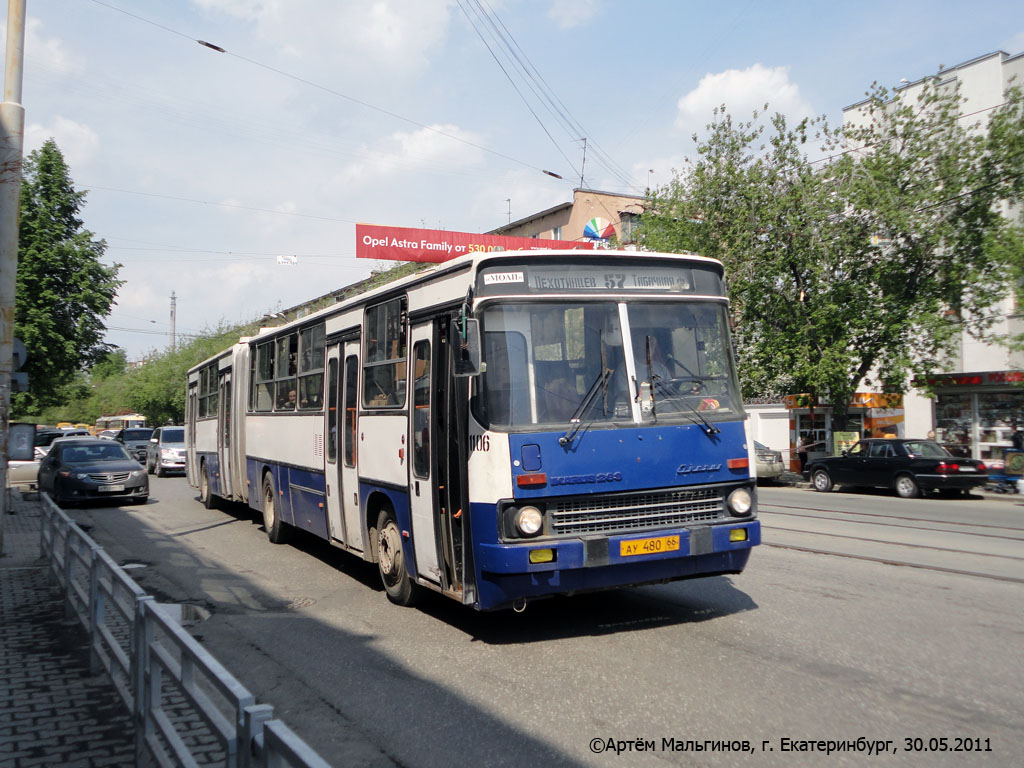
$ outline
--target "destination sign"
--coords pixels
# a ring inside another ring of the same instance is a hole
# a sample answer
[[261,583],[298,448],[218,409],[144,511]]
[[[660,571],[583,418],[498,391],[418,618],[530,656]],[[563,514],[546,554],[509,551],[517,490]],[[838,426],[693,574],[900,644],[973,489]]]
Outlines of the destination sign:
[[707,274],[711,281],[699,291],[695,287],[694,268],[675,264],[633,264],[612,262],[607,264],[574,263],[562,265],[540,264],[517,265],[514,269],[503,267],[483,271],[480,280],[483,292],[492,295],[498,293],[532,294],[569,293],[709,293],[715,295],[720,294],[720,283],[716,274]]

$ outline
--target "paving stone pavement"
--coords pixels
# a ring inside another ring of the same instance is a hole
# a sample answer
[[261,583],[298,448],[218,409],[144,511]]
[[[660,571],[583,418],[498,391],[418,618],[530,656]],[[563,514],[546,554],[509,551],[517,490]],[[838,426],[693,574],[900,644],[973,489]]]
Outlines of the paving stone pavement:
[[9,494],[8,513],[5,517],[3,551],[0,557],[0,768],[105,768],[134,765],[134,730],[129,713],[106,674],[90,674],[87,633],[77,619],[66,619],[62,594],[39,555],[41,512],[39,499],[14,491]]

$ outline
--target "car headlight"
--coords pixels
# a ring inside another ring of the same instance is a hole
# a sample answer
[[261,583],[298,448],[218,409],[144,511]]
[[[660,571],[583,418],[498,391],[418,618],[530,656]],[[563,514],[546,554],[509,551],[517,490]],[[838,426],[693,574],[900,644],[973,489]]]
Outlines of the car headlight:
[[145,470],[136,470],[131,472],[131,476],[133,479],[137,479],[146,475]]
[[75,478],[81,480],[89,479],[89,475],[86,473],[78,473],[74,475]]
[[524,506],[516,512],[514,518],[515,524],[520,533],[525,536],[534,536],[540,531],[543,525],[543,518],[542,514],[538,508],[533,506]]
[[176,450],[172,449],[161,449],[161,458],[171,460],[177,459],[177,454]]
[[729,494],[727,501],[730,510],[734,516],[745,516],[750,514],[753,506],[753,499],[749,490],[745,487],[738,487]]

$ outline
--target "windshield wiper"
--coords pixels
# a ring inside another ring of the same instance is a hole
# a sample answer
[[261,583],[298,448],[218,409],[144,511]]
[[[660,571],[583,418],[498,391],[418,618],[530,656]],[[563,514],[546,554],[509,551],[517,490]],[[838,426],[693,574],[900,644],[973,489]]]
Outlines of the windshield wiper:
[[693,414],[703,427],[703,431],[709,436],[719,434],[721,430],[708,421],[700,412],[691,405],[681,396],[672,393],[662,381],[661,376],[653,375],[654,383],[652,390],[660,387],[663,393],[669,401],[681,403],[685,407]]
[[602,390],[607,391],[607,383],[615,369],[604,368],[594,381],[570,418],[571,429],[558,439],[560,445],[565,446],[572,442],[582,425],[582,418],[596,398],[598,392]]

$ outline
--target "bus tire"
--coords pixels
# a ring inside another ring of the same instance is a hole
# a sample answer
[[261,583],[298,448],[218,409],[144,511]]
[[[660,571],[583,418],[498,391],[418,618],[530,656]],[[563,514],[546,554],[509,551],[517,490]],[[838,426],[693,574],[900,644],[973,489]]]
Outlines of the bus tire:
[[276,544],[285,544],[290,537],[290,529],[280,518],[277,512],[277,495],[273,479],[269,471],[264,478],[262,491],[264,526],[270,542]]
[[208,466],[204,464],[201,471],[200,486],[200,500],[206,509],[214,509],[216,505],[216,500],[211,491],[211,486]]
[[405,560],[401,534],[394,516],[390,509],[384,506],[379,513],[376,530],[377,560],[380,574],[388,599],[397,605],[408,606],[415,602],[418,590],[411,580]]

